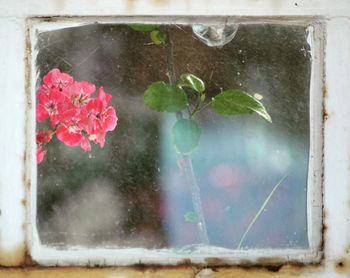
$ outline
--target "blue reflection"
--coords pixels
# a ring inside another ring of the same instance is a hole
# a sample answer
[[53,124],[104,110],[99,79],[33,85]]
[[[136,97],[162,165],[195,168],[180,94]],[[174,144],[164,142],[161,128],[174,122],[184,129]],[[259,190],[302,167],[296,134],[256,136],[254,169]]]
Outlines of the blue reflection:
[[[243,244],[244,248],[307,248],[306,193],[308,166],[308,139],[301,135],[293,134],[293,129],[275,124],[268,124],[253,116],[227,118],[211,115],[199,120],[202,128],[202,134],[199,146],[191,155],[197,180],[200,187],[204,213],[211,245],[219,246],[227,248],[236,248],[244,232],[275,185],[287,173],[287,178],[275,193],[264,211],[247,236]],[[170,246],[181,247],[190,244],[200,243],[195,223],[186,222],[184,216],[189,211],[193,211],[193,206],[190,191],[185,181],[181,155],[177,154],[171,142],[171,129],[175,121],[174,116],[170,115],[165,118],[162,127],[162,143],[161,147],[162,161],[161,181],[163,196],[163,207],[165,214],[163,225],[169,241]]]

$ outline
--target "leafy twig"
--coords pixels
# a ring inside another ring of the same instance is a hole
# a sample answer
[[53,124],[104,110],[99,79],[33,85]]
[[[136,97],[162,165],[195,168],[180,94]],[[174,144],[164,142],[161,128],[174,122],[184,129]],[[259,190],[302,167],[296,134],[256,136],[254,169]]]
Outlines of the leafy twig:
[[[186,182],[190,188],[194,211],[197,214],[198,218],[197,226],[201,243],[205,244],[209,244],[209,239],[206,226],[202,205],[200,194],[200,190],[194,173],[191,156],[183,154],[182,156],[185,163],[185,176]],[[167,40],[166,44],[167,56],[167,73],[169,80],[170,85],[176,85],[176,77],[174,68],[173,57],[174,57],[173,52],[173,43],[168,33],[167,34]],[[184,118],[182,112],[176,112],[176,118],[179,120]]]

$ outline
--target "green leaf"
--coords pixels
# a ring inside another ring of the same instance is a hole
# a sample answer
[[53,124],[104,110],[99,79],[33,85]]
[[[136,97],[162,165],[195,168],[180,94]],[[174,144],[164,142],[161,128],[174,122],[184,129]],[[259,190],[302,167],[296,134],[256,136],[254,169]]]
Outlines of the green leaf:
[[205,89],[205,85],[203,81],[201,79],[194,75],[189,73],[187,73],[180,76],[180,81],[179,86],[182,86],[189,87],[198,92],[199,93],[203,93]]
[[156,30],[154,30],[150,33],[150,37],[153,43],[156,43],[154,44],[158,45],[162,44],[166,42],[167,36],[165,32]]
[[175,124],[172,129],[173,141],[177,151],[182,154],[188,154],[194,150],[198,145],[199,143],[201,133],[201,129],[199,125],[193,120],[189,119],[179,119]]
[[158,28],[159,26],[160,25],[148,24],[129,24],[128,26],[132,29],[136,31],[147,32],[152,31]]
[[245,92],[238,90],[228,90],[219,94],[213,98],[212,106],[213,110],[219,114],[228,116],[233,115],[237,115],[242,114],[251,113],[255,112],[266,120],[272,122],[271,118],[270,116],[261,102]]
[[159,82],[152,83],[147,89],[144,94],[144,102],[152,109],[159,112],[177,112],[183,110],[188,104],[188,99],[186,93],[180,88],[176,86],[172,86],[161,81],[157,81]]
[[197,223],[199,221],[199,217],[198,216],[195,212],[189,211],[190,212],[186,212],[184,216],[186,222]]

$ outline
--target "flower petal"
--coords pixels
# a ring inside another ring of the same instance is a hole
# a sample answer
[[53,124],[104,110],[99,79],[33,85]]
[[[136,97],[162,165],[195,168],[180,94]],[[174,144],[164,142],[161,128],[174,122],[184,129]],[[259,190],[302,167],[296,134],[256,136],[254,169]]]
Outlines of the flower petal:
[[53,114],[55,115],[51,115],[50,118],[50,123],[52,128],[55,128],[58,123],[59,123],[59,119],[58,114]]
[[50,142],[52,138],[53,132],[52,130],[41,130],[36,132],[36,142],[38,145],[45,144],[46,144]]
[[91,151],[91,147],[90,142],[87,138],[83,137],[80,144],[81,148],[85,151]]
[[42,150],[42,146],[39,146],[37,149],[36,153],[37,163],[38,164],[40,164],[42,162],[47,151],[48,150]]
[[40,104],[38,104],[36,108],[36,119],[38,122],[42,122],[48,118],[49,116],[49,115],[44,105]]
[[79,146],[83,137],[80,132],[70,132],[68,128],[66,126],[62,125],[60,125],[57,129],[57,130],[56,134],[58,139],[66,145],[69,146]]
[[114,108],[110,106],[110,107],[106,108],[108,109],[104,112],[103,127],[104,131],[113,131],[115,128],[116,127],[118,118],[117,119],[116,113]]
[[99,144],[101,149],[102,147],[103,149],[105,142],[105,137],[106,133],[98,133],[100,134],[96,134],[96,139],[94,141],[95,144]]
[[108,93],[105,93],[105,92],[103,87],[100,87],[98,91],[97,99],[98,99],[103,103],[103,107],[106,107],[110,101],[112,97],[112,95]]

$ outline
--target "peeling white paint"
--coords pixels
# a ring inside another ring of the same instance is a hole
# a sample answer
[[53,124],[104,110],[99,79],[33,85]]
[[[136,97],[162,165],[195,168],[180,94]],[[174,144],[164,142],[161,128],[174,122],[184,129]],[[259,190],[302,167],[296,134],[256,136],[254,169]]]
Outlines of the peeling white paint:
[[315,24],[308,27],[308,35],[307,40],[310,46],[311,51],[312,63],[310,90],[310,143],[309,166],[308,176],[307,199],[308,238],[310,247],[310,249],[316,252],[321,249],[322,235],[322,181],[323,167],[322,163],[323,143],[322,133],[323,119],[323,91],[324,53],[324,26],[321,24]]

